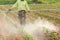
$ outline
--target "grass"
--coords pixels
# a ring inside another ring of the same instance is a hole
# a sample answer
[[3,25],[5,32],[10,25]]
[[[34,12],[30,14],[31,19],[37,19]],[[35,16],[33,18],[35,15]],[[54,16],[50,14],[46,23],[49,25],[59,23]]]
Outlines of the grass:
[[[48,40],[60,40],[60,34],[55,32],[52,32],[47,34],[48,35],[47,38],[48,38]],[[48,34],[49,34],[49,35]]]
[[[42,4],[49,4],[56,3],[60,2],[60,0],[38,0],[39,2],[37,3]],[[0,0],[0,4],[12,4],[16,2],[16,0]],[[33,4],[34,2],[31,0],[26,0],[29,4]]]
[[[54,3],[52,4],[40,4],[36,6],[36,5],[30,5],[30,8],[35,10],[40,9],[59,9],[60,7],[60,3]],[[34,8],[32,7],[34,6]]]

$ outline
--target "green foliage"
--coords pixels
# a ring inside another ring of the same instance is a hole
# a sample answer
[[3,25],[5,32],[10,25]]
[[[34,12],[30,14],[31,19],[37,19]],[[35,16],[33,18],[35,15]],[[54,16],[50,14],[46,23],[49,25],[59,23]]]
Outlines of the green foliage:
[[12,4],[16,2],[16,0],[0,0],[0,4],[2,5],[3,4]]
[[31,35],[27,33],[25,36],[26,38],[26,40],[33,40],[33,39],[32,35]]
[[[60,2],[60,0],[38,0],[38,4],[39,2],[40,4],[43,3],[47,4],[46,3],[50,4],[53,3]],[[12,4],[16,2],[16,0],[0,0],[0,4]],[[25,0],[30,4],[34,3],[33,0]]]
[[60,34],[56,32],[50,32],[52,33],[48,33],[48,40],[60,40]]
[[60,0],[39,0],[44,3],[50,3],[48,4],[60,2]]

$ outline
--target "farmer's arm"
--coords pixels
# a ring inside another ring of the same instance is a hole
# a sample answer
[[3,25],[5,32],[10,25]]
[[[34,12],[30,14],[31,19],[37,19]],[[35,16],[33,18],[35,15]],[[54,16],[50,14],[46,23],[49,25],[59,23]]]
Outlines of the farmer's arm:
[[10,8],[12,9],[17,6],[17,2]]
[[13,8],[17,6],[17,2],[9,9],[8,9],[7,13],[13,9]]
[[26,3],[26,8],[29,12],[30,10],[30,9],[27,2]]
[[13,9],[13,8],[17,6],[17,2],[9,9],[7,10],[10,11]]

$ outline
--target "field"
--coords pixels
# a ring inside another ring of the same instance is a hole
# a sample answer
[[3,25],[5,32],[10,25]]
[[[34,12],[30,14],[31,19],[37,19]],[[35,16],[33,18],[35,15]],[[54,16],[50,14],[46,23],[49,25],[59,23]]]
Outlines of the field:
[[[10,8],[10,6],[7,5],[0,6],[0,27],[1,27],[1,30],[2,30],[1,33],[3,36],[2,36],[2,40],[9,40],[12,39],[12,40],[24,40],[25,39],[24,36],[22,36],[22,34],[19,35],[19,32],[16,31],[18,29],[19,31],[21,29],[19,23],[18,15],[17,14],[18,14],[18,12],[14,12],[12,11],[7,14],[7,13],[3,12],[4,10],[6,10]],[[27,12],[27,15],[26,15],[26,21],[27,23],[34,23],[39,18],[48,20],[49,22],[53,23],[55,25],[58,27],[58,29],[60,29],[60,10],[59,9],[60,9],[60,3],[54,3],[54,4],[42,4],[41,6],[40,4],[36,6],[36,5],[29,5],[31,10],[36,10],[36,11]],[[48,36],[47,36],[48,38],[47,38],[47,40],[60,40],[60,36],[59,36],[60,35],[60,30],[58,32],[51,32],[51,33],[49,33],[47,32],[47,34],[45,33],[46,36],[48,34]],[[39,39],[36,39],[38,36],[37,35],[33,35],[33,40],[39,40]],[[32,36],[29,35],[29,36],[26,36],[28,39],[25,40],[32,40],[32,38],[31,39],[28,38]],[[14,35],[12,35],[12,37],[10,36],[10,32],[9,31],[12,31],[12,34],[14,34]],[[47,9],[47,10],[42,10],[42,9]],[[49,9],[54,9],[54,10],[49,10]],[[37,10],[40,10],[40,11],[37,11]],[[9,29],[6,29],[6,27]],[[48,36],[51,36],[51,37],[48,37]],[[37,33],[37,31],[35,33]],[[3,32],[4,34],[2,34]],[[41,40],[43,40],[42,38]],[[40,30],[39,30],[40,33]],[[16,28],[18,28],[16,29]],[[46,29],[48,31],[48,30]],[[7,30],[9,30],[7,31]],[[4,31],[2,32],[2,31]],[[7,33],[7,32],[9,32]],[[44,35],[42,34],[42,35]],[[9,28],[8,27],[9,27]],[[2,29],[3,29],[3,30]],[[13,29],[14,29],[14,30]],[[8,34],[9,33],[9,34]],[[8,35],[7,34],[8,34]],[[28,34],[27,34],[28,35]],[[7,35],[7,36],[6,35]],[[35,37],[36,36],[36,37]]]

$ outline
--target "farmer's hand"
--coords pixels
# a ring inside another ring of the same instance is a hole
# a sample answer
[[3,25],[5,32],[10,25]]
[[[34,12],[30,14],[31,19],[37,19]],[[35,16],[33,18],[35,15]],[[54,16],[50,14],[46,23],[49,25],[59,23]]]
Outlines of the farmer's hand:
[[8,9],[8,11],[11,11],[13,9]]
[[6,13],[10,13],[8,12],[12,10],[13,9],[8,9]]

